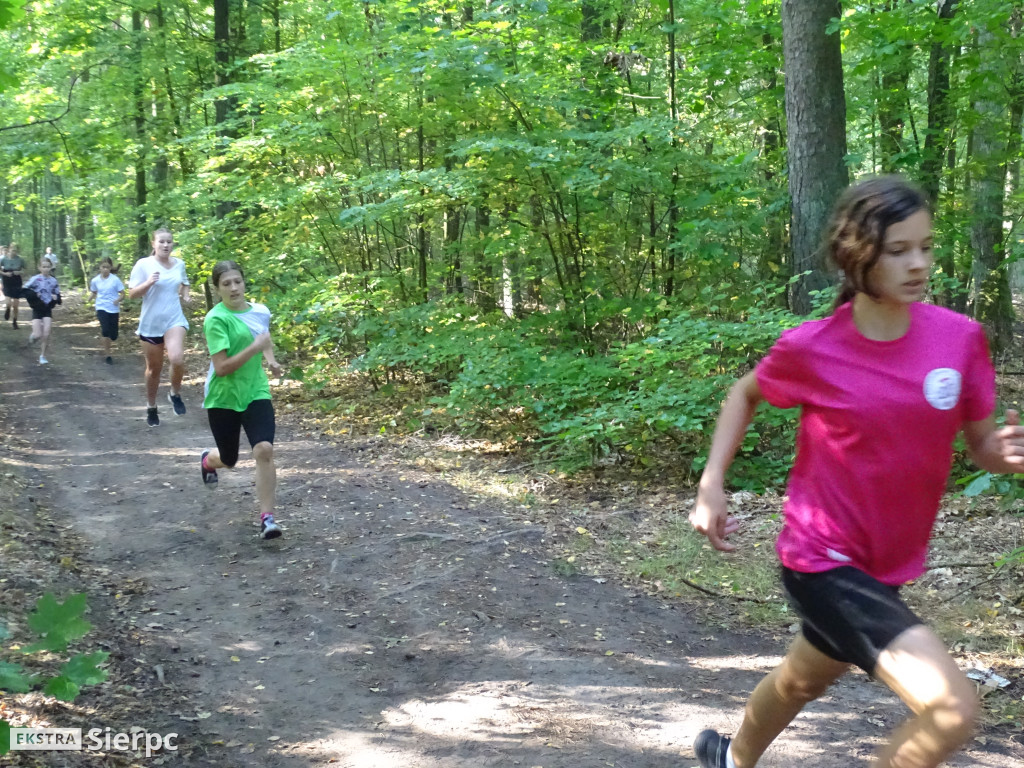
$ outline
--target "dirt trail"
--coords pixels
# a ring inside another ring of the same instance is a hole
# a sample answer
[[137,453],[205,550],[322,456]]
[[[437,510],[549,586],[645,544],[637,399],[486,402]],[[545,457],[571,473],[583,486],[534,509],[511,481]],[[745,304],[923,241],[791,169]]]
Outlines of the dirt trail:
[[[280,412],[277,448],[283,539],[265,544],[257,538],[251,460],[222,475],[219,488],[208,492],[200,482],[196,457],[210,442],[198,381],[190,381],[184,392],[189,414],[177,419],[162,400],[160,428],[145,427],[141,358],[134,349],[107,367],[98,355],[97,327],[58,310],[51,364],[42,368],[25,344],[29,331],[0,327],[0,393],[16,421],[6,427],[33,439],[30,475],[52,509],[84,538],[92,564],[142,588],[114,597],[96,584],[97,602],[120,610],[91,615],[93,623],[122,622],[149,638],[139,666],[160,666],[179,703],[143,726],[154,732],[188,731],[170,765],[288,768],[329,764],[354,768],[694,766],[690,744],[702,726],[735,731],[745,697],[782,651],[786,639],[742,636],[695,624],[685,612],[610,581],[557,576],[545,562],[545,529],[497,504],[471,499],[433,474],[372,458],[365,444],[337,445],[309,437]],[[797,720],[765,758],[763,766],[859,766],[905,711],[891,695],[859,674],[849,676]],[[1020,766],[1019,745],[998,733],[957,758],[953,766]]]

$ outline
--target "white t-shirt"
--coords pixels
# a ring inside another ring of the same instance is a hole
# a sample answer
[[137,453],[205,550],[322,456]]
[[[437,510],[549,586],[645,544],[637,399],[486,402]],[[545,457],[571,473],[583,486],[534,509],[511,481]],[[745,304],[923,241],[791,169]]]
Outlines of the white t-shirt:
[[119,306],[116,302],[119,292],[124,290],[124,285],[118,277],[111,273],[105,279],[100,275],[95,276],[90,283],[89,290],[96,293],[95,310],[100,311],[105,311],[109,313],[119,313]]
[[158,281],[149,288],[142,298],[138,335],[152,337],[162,337],[168,329],[179,326],[188,328],[189,324],[182,309],[179,293],[180,285],[190,285],[186,274],[184,261],[171,257],[171,268],[163,267],[154,255],[139,260],[132,269],[129,286],[134,288],[146,282],[154,271],[161,273]]

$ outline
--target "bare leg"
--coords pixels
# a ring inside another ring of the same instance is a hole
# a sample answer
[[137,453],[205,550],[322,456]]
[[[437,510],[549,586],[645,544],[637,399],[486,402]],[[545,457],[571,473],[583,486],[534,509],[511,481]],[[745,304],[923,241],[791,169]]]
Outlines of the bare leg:
[[228,467],[221,459],[217,448],[211,448],[206,457],[206,463],[208,468],[214,470]]
[[783,662],[764,678],[755,689],[746,706],[743,722],[731,744],[732,755],[737,768],[753,768],[766,749],[806,704],[822,695],[832,683],[846,672],[850,665],[830,658],[814,647],[801,633],[793,642]]
[[253,454],[256,461],[256,488],[261,517],[269,514],[273,514],[276,500],[276,470],[273,459],[273,445],[269,442],[264,441],[256,444],[253,449]]
[[164,345],[155,345],[142,341],[146,363],[145,378],[145,385],[148,407],[155,407],[160,378],[162,371],[164,355]]
[[42,338],[42,320],[40,319],[33,318],[31,322],[32,331],[31,329],[30,341],[36,341]]
[[970,738],[978,712],[978,703],[974,688],[949,655],[944,643],[927,626],[917,625],[900,634],[882,653],[875,670],[875,676],[891,688],[916,715],[895,732],[889,744],[882,749],[873,764],[874,768],[935,768]]
[[18,313],[20,302],[20,300],[16,298],[12,299],[8,297],[8,302],[11,307],[11,317],[12,321],[16,322],[18,318]]
[[[47,317],[41,320],[41,339],[40,356],[46,359],[52,327],[52,318]],[[32,322],[35,327],[35,321]]]
[[[170,367],[170,380],[171,392],[176,395],[180,395],[181,386],[185,370],[184,359],[184,343],[186,331],[184,327],[179,326],[167,330],[164,336],[165,346]],[[154,391],[154,403],[156,393]]]

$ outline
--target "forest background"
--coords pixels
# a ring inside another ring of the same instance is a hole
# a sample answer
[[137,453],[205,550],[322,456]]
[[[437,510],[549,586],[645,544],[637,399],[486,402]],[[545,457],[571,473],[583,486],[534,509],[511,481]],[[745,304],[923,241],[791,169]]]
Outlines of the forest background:
[[[833,280],[818,256],[820,228],[839,188],[865,174],[899,172],[919,182],[935,200],[937,244],[933,299],[985,321],[999,359],[1012,347],[1014,264],[1020,256],[1022,121],[1024,110],[1024,2],[933,0],[582,0],[259,0],[0,1],[0,243],[16,241],[33,257],[52,244],[69,279],[82,284],[107,254],[128,267],[149,249],[149,233],[169,225],[197,286],[224,257],[242,262],[254,296],[270,306],[292,370],[325,409],[355,408],[334,387],[354,370],[366,388],[399,404],[378,429],[479,433],[544,452],[543,459],[575,469],[610,461],[699,472],[714,416],[729,384],[762,356],[782,330],[828,308]],[[793,413],[766,411],[748,433],[733,480],[739,487],[760,488],[781,482],[792,450]]]

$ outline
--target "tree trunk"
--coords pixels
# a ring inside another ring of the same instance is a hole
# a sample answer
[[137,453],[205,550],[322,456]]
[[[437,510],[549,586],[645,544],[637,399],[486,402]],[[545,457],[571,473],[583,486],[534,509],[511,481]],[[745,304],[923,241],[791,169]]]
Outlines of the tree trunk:
[[[931,47],[929,63],[927,92],[928,108],[928,121],[920,170],[922,187],[938,214],[943,164],[947,148],[953,147],[952,131],[955,115],[955,105],[949,97],[950,87],[950,63],[953,47],[942,42],[946,37],[944,32],[956,12],[959,0],[941,0],[938,7],[934,42]],[[952,279],[958,278],[953,249],[943,249],[937,260],[938,267],[945,276]],[[937,297],[938,304],[949,307],[963,303],[963,296],[957,296],[953,288],[942,288]]]
[[848,172],[844,162],[846,151],[845,122],[846,111],[839,34],[826,32],[830,20],[840,16],[840,3],[836,0],[783,0],[782,9],[786,105],[788,136],[789,189],[792,202],[791,240],[793,271],[798,277],[791,300],[794,312],[805,314],[812,310],[811,292],[825,288],[829,283],[820,251],[822,233],[836,199],[848,182]]
[[[971,225],[970,238],[973,253],[971,303],[972,315],[988,327],[993,348],[997,351],[1005,347],[1012,337],[1013,310],[1007,272],[1002,266],[1005,257],[1003,236],[1004,186],[1006,178],[1005,144],[1000,136],[1006,126],[1007,114],[1004,108],[1005,88],[976,94],[973,107],[979,118],[973,132],[973,151],[970,161],[974,169],[970,190]],[[979,25],[977,40],[981,71],[991,71],[994,83],[1001,83],[1000,50],[995,44],[995,35],[983,25]]]
[[138,147],[135,162],[134,207],[136,211],[137,231],[136,239],[138,256],[145,256],[149,249],[149,236],[145,208],[147,201],[146,166],[146,120],[145,79],[143,69],[143,34],[142,15],[140,11],[132,10],[132,59],[134,67],[133,77],[134,115],[135,134]]

